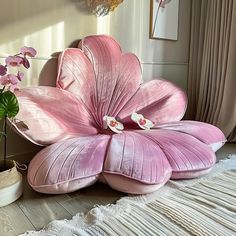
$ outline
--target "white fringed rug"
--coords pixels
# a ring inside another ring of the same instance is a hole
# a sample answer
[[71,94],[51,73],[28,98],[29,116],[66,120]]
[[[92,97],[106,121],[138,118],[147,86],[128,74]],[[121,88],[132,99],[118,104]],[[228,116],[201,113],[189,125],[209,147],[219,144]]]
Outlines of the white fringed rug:
[[215,166],[211,173],[204,177],[199,179],[180,181],[169,181],[167,185],[154,193],[137,197],[133,196],[125,197],[120,200],[114,205],[102,206],[97,206],[90,211],[85,215],[80,213],[74,216],[72,220],[61,220],[52,222],[42,230],[37,232],[33,230],[22,235],[27,236],[75,236],[79,235],[86,236],[102,236],[100,235],[114,236],[118,235],[123,236],[131,236],[135,235],[140,236],[187,236],[191,235],[204,236],[231,236],[236,235],[236,156],[234,155],[228,159],[220,162]]

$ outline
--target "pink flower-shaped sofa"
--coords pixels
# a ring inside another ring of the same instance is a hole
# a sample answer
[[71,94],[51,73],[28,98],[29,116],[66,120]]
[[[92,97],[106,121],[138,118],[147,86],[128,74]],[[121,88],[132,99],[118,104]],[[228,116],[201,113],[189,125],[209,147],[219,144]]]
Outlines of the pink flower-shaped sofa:
[[[191,178],[197,177],[210,171],[216,160],[214,152],[224,144],[225,138],[222,132],[214,126],[204,123],[192,121],[180,121],[186,111],[186,95],[182,90],[170,82],[162,79],[157,79],[142,84],[140,62],[134,54],[128,53],[123,54],[118,43],[109,36],[100,35],[86,37],[79,44],[79,49],[66,49],[60,56],[58,66],[57,88],[43,86],[23,89],[17,92],[20,105],[20,111],[16,119],[23,121],[28,127],[27,129],[21,122],[13,124],[19,133],[37,145],[48,145],[34,157],[29,166],[28,175],[28,181],[35,190],[44,193],[64,193],[74,191],[93,184],[98,180],[108,184],[114,189],[125,192],[139,194],[148,193],[156,190],[166,183],[170,178],[174,179]],[[141,114],[155,126],[149,130],[140,129],[144,123],[134,122],[130,116],[135,113]],[[104,120],[104,117],[113,117],[125,127],[117,135]]]

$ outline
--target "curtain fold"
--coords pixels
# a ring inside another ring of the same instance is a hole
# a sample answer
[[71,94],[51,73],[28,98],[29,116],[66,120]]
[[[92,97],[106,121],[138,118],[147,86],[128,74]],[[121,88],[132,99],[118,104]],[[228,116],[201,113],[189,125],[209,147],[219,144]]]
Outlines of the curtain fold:
[[236,141],[236,66],[236,25],[232,24],[236,22],[236,1],[232,0],[192,0],[191,34],[190,49],[188,84],[188,90],[189,104],[187,114],[187,118],[193,119],[213,124],[220,128],[231,141]]

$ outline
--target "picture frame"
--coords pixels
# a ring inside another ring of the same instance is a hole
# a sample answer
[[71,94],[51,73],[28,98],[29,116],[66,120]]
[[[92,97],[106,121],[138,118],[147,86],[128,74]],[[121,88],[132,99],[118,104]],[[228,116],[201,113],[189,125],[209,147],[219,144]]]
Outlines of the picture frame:
[[160,39],[177,41],[178,39],[179,16],[179,0],[150,0],[150,35],[149,33],[150,39]]

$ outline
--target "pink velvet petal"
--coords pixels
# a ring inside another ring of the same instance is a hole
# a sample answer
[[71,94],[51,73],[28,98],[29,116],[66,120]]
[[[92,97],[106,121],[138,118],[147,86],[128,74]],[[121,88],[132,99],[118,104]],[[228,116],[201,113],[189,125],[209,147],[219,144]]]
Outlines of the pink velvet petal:
[[88,113],[80,102],[69,93],[56,88],[42,86],[44,87],[26,88],[21,90],[16,93],[18,100],[19,100],[20,110],[16,118],[16,123],[12,123],[19,133],[34,143],[40,145],[47,145],[68,138],[95,134],[97,133],[97,129],[93,127],[94,125]]
[[95,112],[97,121],[101,128],[103,125],[103,117],[106,115],[112,116],[116,116],[121,109],[137,90],[139,86],[141,79],[141,69],[140,64],[138,59],[135,55],[131,54],[126,54],[122,55],[120,47],[115,40],[108,36],[101,35],[99,36],[90,36],[83,39],[80,44],[81,49],[89,59],[94,69],[96,84],[95,83],[96,92],[92,91],[95,95],[91,95],[95,97],[94,106],[96,108]]
[[113,92],[107,113],[110,114],[115,117],[131,98],[139,88],[141,81],[141,68],[139,60],[134,54],[128,53],[122,55],[119,67],[119,72],[116,85]]
[[156,125],[164,122],[179,121],[183,116],[185,112],[186,108],[187,99],[185,93],[178,87],[172,83],[168,81],[160,79],[156,79],[146,83],[142,84],[140,88],[137,92],[125,106],[122,110],[118,115],[122,123],[125,123],[132,127],[133,123],[130,118],[131,114],[135,112],[142,115],[146,118],[150,120]]
[[[117,134],[113,135],[110,144],[107,154],[106,159],[104,166],[104,176],[109,184],[109,177],[106,177],[106,173],[125,177],[131,180],[136,180],[142,183],[151,184],[162,184],[166,182],[169,178],[171,173],[171,169],[169,164],[163,152],[159,146],[149,139],[141,135],[134,132],[125,131],[121,134]],[[121,186],[112,186],[119,190]],[[122,185],[122,182],[119,184]]]
[[158,130],[142,131],[135,131],[138,133],[151,140],[157,144],[165,154],[172,168],[172,178],[178,179],[179,178],[191,178],[196,177],[207,171],[212,168],[215,163],[216,159],[214,152],[208,146],[197,139],[187,134],[182,133],[170,130],[166,130],[156,129]]
[[61,88],[71,93],[80,100],[87,109],[92,117],[97,105],[96,84],[95,76],[92,65],[89,60],[80,49],[69,48],[62,53],[59,58],[58,66],[57,87]]
[[172,130],[188,134],[196,138],[209,146],[214,150],[212,151],[217,151],[219,148],[223,146],[226,141],[226,139],[224,135],[221,130],[214,126],[206,123],[194,121],[184,120],[184,121],[165,123],[166,124],[157,125],[156,128],[159,129]]
[[95,135],[95,136],[75,138],[59,142],[51,145],[45,148],[34,157],[29,166],[28,173],[28,179],[31,186],[37,191],[45,193],[54,193],[52,194],[71,192],[92,184],[98,179],[98,175],[102,172],[103,165],[106,149],[110,136],[100,135]]

